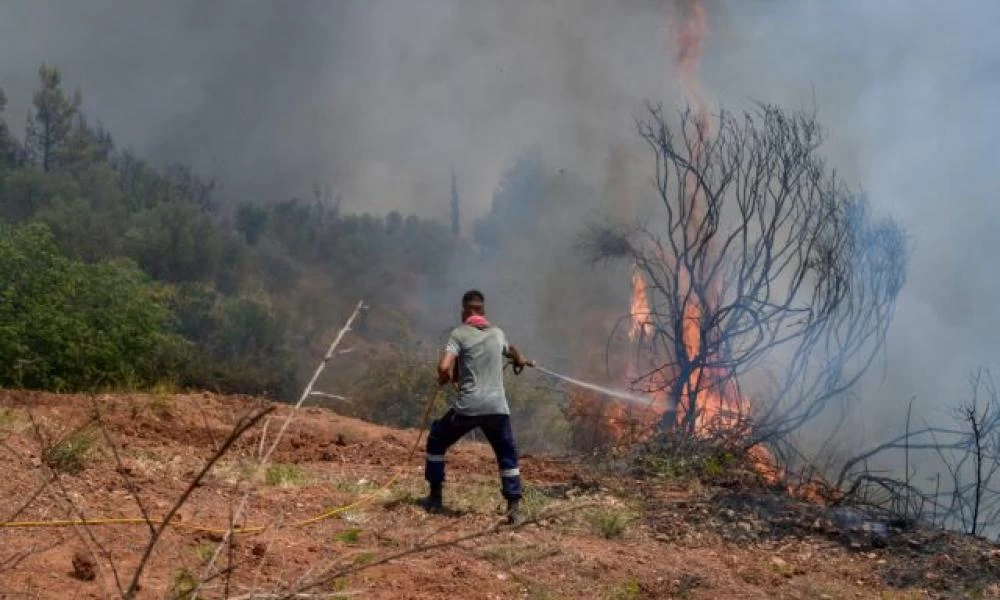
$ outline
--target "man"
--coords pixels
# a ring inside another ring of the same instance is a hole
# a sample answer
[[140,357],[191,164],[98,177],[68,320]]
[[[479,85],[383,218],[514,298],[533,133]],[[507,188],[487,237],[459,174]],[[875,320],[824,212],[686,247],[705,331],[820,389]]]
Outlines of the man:
[[502,496],[507,500],[507,519],[512,524],[520,524],[523,520],[519,507],[521,488],[517,454],[503,382],[504,358],[509,358],[517,368],[534,365],[508,343],[504,331],[486,321],[484,295],[476,290],[469,290],[462,297],[462,325],[453,329],[438,364],[438,381],[441,386],[453,381],[458,387],[457,397],[448,411],[432,424],[428,435],[425,475],[430,487],[430,494],[423,502],[428,511],[437,512],[443,509],[442,488],[445,477],[445,454],[451,446],[471,430],[479,427],[490,444],[496,457],[500,472]]

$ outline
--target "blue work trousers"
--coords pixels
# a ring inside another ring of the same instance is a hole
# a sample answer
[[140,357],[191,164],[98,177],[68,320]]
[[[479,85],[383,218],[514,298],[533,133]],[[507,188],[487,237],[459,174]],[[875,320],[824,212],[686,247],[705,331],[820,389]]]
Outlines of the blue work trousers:
[[428,435],[426,451],[425,479],[433,486],[441,484],[445,479],[445,455],[448,449],[471,430],[478,428],[482,431],[494,452],[500,473],[502,496],[508,500],[518,500],[521,496],[521,484],[518,463],[518,456],[509,415],[501,414],[469,416],[450,410],[439,419],[433,422]]

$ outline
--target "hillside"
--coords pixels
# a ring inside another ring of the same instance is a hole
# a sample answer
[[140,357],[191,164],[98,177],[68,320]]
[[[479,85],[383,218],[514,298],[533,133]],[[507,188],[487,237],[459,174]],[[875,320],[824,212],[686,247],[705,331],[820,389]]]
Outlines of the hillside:
[[[300,410],[272,456],[273,465],[255,485],[243,525],[271,525],[263,534],[238,534],[233,548],[220,552],[219,565],[231,567],[203,584],[202,598],[276,598],[312,581],[298,597],[429,598],[851,598],[1000,597],[1000,548],[956,535],[890,527],[884,534],[858,524],[851,513],[793,501],[778,492],[752,484],[752,478],[734,472],[707,482],[690,479],[639,479],[624,470],[599,469],[577,460],[527,456],[523,462],[529,523],[517,529],[497,525],[500,505],[493,459],[487,447],[470,440],[452,451],[446,499],[454,513],[429,517],[414,504],[423,492],[421,453],[412,458],[393,487],[370,502],[304,527],[292,525],[379,488],[406,459],[417,432],[385,428],[313,407]],[[242,415],[265,404],[252,398],[204,394],[71,396],[7,391],[1,393],[0,519],[17,521],[138,516],[137,498],[154,518],[165,515]],[[145,524],[0,529],[0,598],[117,598],[116,577],[126,587],[151,535]],[[179,511],[179,527],[168,528],[152,552],[137,598],[183,597],[199,580],[223,536],[184,528],[189,523],[223,528],[242,498],[261,447],[270,442],[290,408],[278,405],[268,417],[246,432],[215,465]]]

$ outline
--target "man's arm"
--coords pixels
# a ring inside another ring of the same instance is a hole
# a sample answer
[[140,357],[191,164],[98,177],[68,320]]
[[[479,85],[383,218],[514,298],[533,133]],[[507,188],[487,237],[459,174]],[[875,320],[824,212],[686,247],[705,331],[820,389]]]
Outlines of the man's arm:
[[453,371],[455,364],[456,354],[446,350],[442,354],[437,367],[439,385],[444,385],[453,380]]
[[528,359],[520,353],[520,352],[515,346],[508,344],[507,348],[504,355],[512,360],[514,365],[518,367],[531,366],[535,365],[534,361]]

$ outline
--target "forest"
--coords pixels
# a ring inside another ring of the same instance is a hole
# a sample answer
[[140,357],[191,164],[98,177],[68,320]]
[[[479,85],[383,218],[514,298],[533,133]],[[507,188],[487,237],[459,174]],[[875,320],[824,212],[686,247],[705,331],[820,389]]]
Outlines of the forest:
[[[41,65],[26,127],[19,136],[4,109],[6,101],[0,89],[0,332],[0,386],[68,392],[168,389],[195,389],[293,399],[346,315],[360,298],[371,308],[356,328],[368,345],[365,360],[351,362],[335,379],[339,391],[364,393],[365,403],[338,408],[394,424],[412,424],[425,394],[432,388],[434,349],[455,309],[441,291],[463,284],[450,274],[508,261],[513,227],[525,227],[528,204],[569,202],[570,193],[553,193],[554,174],[531,151],[513,163],[498,188],[492,212],[475,223],[470,237],[461,235],[458,216],[461,201],[455,183],[441,195],[448,220],[435,220],[393,211],[385,215],[346,214],[328,185],[315,185],[312,197],[221,199],[215,180],[180,164],[157,167],[115,142],[112,132],[87,118],[82,92],[65,89],[58,67]],[[511,384],[523,396],[542,392],[527,384]]]

